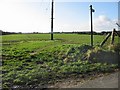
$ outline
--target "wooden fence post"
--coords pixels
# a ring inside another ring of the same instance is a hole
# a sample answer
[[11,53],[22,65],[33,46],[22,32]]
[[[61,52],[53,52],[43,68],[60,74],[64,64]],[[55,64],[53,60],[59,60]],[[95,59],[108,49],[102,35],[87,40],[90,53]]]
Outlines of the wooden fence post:
[[113,29],[111,36],[111,44],[114,44],[114,39],[115,33],[115,29]]
[[109,43],[113,45],[114,44],[115,34],[120,37],[120,36],[119,32],[114,29],[113,29],[112,33],[107,34],[107,35],[103,42],[101,42],[100,46],[102,47],[110,36],[111,36],[111,43]]
[[115,33],[120,37],[120,35],[115,29]]
[[106,37],[102,43],[99,45],[102,47],[110,36],[111,34],[112,33],[108,33]]

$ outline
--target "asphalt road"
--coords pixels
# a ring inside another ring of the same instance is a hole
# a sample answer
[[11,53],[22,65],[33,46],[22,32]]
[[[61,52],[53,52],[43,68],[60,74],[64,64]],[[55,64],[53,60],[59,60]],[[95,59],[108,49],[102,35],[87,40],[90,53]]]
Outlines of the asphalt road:
[[[72,88],[118,88],[118,72],[102,77],[96,78],[97,79],[87,81],[81,84],[79,84],[76,86]],[[119,72],[119,74],[120,74],[120,73]],[[119,80],[120,80],[120,79],[119,78]]]

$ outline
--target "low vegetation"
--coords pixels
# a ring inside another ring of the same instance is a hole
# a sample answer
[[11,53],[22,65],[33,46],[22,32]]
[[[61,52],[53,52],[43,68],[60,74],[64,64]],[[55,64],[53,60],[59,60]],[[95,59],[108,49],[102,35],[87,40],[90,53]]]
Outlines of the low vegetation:
[[[119,45],[118,45],[113,48],[111,48],[112,50],[105,49],[98,46],[96,47],[92,47],[88,45],[89,41],[89,36],[80,35],[72,34],[64,35],[66,34],[59,34],[55,35],[55,40],[53,41],[48,40],[49,35],[47,33],[46,37],[42,34],[37,34],[33,35],[31,34],[29,35],[9,35],[3,36],[3,42],[2,55],[3,59],[2,64],[3,64],[1,68],[2,72],[3,82],[3,87],[6,88],[11,88],[32,87],[39,87],[42,85],[49,83],[53,83],[58,79],[70,77],[72,75],[82,75],[87,74],[91,72],[99,72],[103,73],[115,71],[118,67],[118,64],[116,64],[102,63],[98,61],[96,62],[91,62],[96,58],[92,58],[92,60],[88,60],[91,56],[91,54],[96,52],[96,53],[101,50],[102,51],[106,50],[108,51],[117,52]],[[94,36],[100,39],[95,39],[96,44],[100,44],[99,43],[102,36],[97,35],[99,36]]]

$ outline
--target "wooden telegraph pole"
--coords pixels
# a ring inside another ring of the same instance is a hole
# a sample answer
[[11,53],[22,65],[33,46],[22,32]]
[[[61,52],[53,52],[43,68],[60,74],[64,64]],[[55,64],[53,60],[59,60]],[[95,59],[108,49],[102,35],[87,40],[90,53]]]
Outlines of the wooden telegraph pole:
[[54,0],[52,0],[52,4],[51,13],[51,40],[53,40],[53,16],[54,10],[53,12],[54,6]]
[[92,12],[96,12],[95,11],[92,7],[92,5],[90,5],[90,9],[91,21],[91,46],[93,46],[93,25],[92,16]]

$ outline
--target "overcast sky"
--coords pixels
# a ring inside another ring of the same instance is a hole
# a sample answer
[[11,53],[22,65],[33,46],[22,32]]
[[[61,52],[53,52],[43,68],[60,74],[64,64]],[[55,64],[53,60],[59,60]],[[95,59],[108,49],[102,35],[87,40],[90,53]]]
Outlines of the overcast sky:
[[[66,31],[64,32],[71,31],[90,31],[90,13],[89,6],[92,5],[95,10],[95,11],[93,14],[94,31],[100,32],[101,31],[110,31],[114,28],[118,29],[117,28],[117,26],[115,23],[117,22],[118,18],[118,5],[117,0],[113,2],[109,0],[106,0],[110,2],[82,2],[77,0],[76,2],[73,0],[74,2],[67,0],[63,2],[59,2],[56,0],[55,0],[54,7],[54,30],[55,32],[59,32]],[[12,0],[1,0],[0,3],[0,30],[14,32],[50,32],[51,14],[51,0],[38,0],[40,1],[34,0],[29,0],[31,1],[25,0],[18,1]]]

